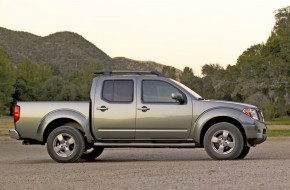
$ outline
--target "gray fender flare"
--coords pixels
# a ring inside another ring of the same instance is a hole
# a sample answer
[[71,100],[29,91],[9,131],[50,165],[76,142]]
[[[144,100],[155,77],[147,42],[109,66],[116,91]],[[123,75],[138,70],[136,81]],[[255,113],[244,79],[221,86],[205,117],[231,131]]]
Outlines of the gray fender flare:
[[223,107],[219,108],[214,108],[206,111],[199,116],[196,121],[193,125],[191,130],[189,138],[192,139],[198,143],[200,143],[200,139],[202,130],[206,123],[211,120],[220,117],[227,117],[235,120],[241,123],[241,121],[239,118],[242,113],[240,110],[235,109],[231,108],[226,108]]
[[94,140],[90,130],[89,118],[79,112],[78,112],[74,110],[66,110],[62,109],[60,110],[56,110],[47,114],[43,119],[42,119],[37,131],[37,140],[38,140],[42,142],[44,141],[43,136],[44,138],[44,133],[48,125],[52,122],[58,119],[69,119],[74,121],[79,124],[81,128],[80,130],[85,133],[86,137],[88,142],[93,142]]

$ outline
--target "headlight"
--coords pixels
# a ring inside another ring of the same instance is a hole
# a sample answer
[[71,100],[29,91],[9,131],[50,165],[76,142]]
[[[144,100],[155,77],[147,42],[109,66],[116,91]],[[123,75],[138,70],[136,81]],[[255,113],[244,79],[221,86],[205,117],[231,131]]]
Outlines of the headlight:
[[243,112],[250,117],[256,120],[260,120],[259,119],[258,115],[255,109],[244,109]]

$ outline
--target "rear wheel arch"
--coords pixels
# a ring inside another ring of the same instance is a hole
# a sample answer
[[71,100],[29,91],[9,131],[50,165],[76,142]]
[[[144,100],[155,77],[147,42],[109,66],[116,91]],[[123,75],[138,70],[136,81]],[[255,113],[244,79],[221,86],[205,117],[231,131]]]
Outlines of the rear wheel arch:
[[200,136],[200,140],[199,140],[201,148],[202,147],[204,147],[204,137],[209,128],[213,126],[214,124],[224,122],[232,124],[239,129],[242,134],[244,142],[246,142],[246,136],[245,131],[243,127],[240,122],[233,118],[225,116],[220,116],[222,117],[216,117],[211,119],[205,123],[201,131]]
[[60,119],[56,119],[50,122],[46,127],[43,134],[43,143],[46,143],[47,141],[47,139],[50,133],[55,129],[62,126],[68,126],[73,127],[77,129],[82,133],[84,134],[85,132],[81,125],[76,121],[72,119],[68,118],[58,118]]

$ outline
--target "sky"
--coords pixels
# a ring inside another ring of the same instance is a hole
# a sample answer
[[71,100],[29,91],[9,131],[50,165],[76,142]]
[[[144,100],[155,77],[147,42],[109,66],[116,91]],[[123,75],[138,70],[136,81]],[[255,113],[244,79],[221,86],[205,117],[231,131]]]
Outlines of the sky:
[[204,0],[200,1],[192,0],[77,0],[0,0],[0,26],[12,30],[29,32],[39,36],[46,36],[53,33],[63,31],[71,31],[79,34],[105,52],[111,57],[126,57],[132,59],[144,61],[153,61],[163,64],[173,66],[181,70],[186,66],[191,67],[196,75],[201,75],[201,67],[206,64],[217,63],[224,67],[235,64],[239,55],[252,45],[266,42],[275,23],[274,11],[290,5],[290,0]]

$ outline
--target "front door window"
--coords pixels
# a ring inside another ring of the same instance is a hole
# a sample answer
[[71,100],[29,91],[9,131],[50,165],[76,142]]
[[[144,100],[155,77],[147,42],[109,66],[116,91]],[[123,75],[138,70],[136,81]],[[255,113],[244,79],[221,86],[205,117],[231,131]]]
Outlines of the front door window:
[[144,80],[142,86],[142,101],[145,103],[177,103],[177,101],[173,99],[172,98],[172,93],[180,93],[180,91],[179,90],[168,83],[163,81],[151,80]]

